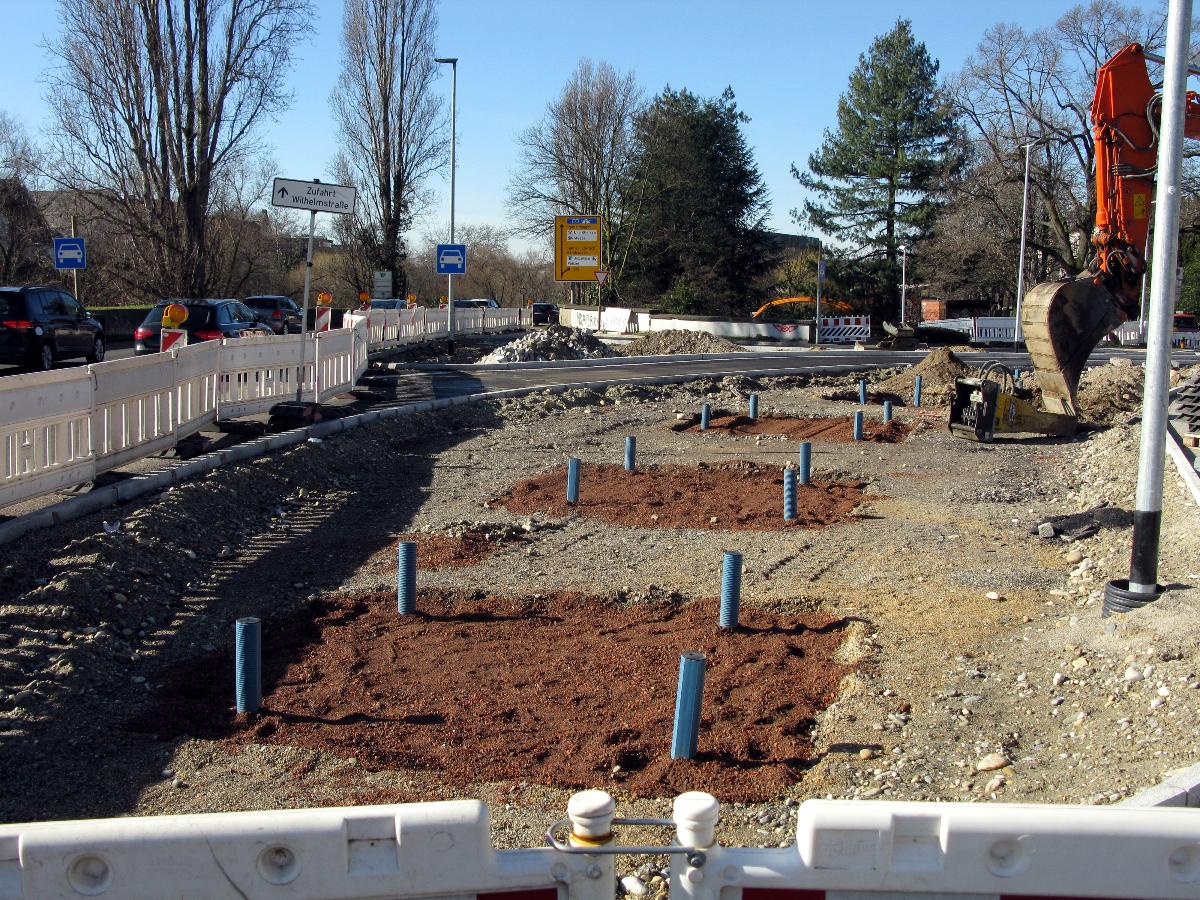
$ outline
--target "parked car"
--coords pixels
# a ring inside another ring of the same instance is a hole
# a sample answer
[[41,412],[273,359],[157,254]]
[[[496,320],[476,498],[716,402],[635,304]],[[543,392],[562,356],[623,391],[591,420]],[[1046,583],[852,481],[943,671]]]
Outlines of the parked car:
[[271,328],[259,321],[252,310],[240,301],[229,299],[201,299],[197,300],[163,300],[156,304],[134,332],[135,354],[154,353],[160,351],[163,310],[171,303],[180,303],[188,309],[188,317],[181,326],[187,333],[189,343],[259,335],[269,336],[273,334]]
[[406,309],[408,304],[406,300],[397,298],[389,299],[375,299],[370,301],[370,309],[382,309],[387,310]]
[[301,333],[301,309],[290,297],[282,295],[257,295],[246,298],[243,303],[252,310],[261,322],[269,326],[275,334]]
[[105,354],[105,338],[103,326],[68,292],[58,288],[43,286],[0,287],[0,362],[20,364],[36,370],[49,370],[57,360],[81,357],[92,363],[103,361]]
[[535,302],[531,304],[532,323],[535,325],[540,324],[558,324],[559,320],[559,310],[558,306],[552,303],[544,302]]
[[454,304],[456,309],[462,308],[469,309],[499,309],[499,304],[493,299],[455,299]]

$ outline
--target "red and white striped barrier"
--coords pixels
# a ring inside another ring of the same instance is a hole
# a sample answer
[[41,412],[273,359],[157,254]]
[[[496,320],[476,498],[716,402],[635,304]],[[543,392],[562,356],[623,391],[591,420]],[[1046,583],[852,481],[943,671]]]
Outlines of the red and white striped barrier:
[[187,331],[183,329],[165,328],[161,328],[160,351],[165,352],[187,346]]
[[852,343],[869,339],[871,335],[870,316],[846,316],[844,317],[821,317],[819,328],[819,340],[823,343]]
[[315,314],[314,327],[314,332],[324,332],[330,330],[331,324],[331,308],[327,306],[317,306]]

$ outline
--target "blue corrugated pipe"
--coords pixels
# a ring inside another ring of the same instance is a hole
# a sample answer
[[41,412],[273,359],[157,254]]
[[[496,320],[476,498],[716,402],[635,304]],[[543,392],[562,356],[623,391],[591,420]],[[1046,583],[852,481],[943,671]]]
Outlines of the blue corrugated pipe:
[[742,566],[743,562],[742,554],[734,551],[725,551],[723,556],[721,592],[719,614],[719,628],[736,628],[739,622]]
[[857,411],[854,413],[853,424],[853,440],[860,441],[863,439],[863,415],[862,411]]
[[580,460],[577,458],[569,458],[567,472],[567,502],[573,505],[578,502],[580,467]]
[[893,412],[892,401],[884,401],[883,406],[883,423],[889,423],[892,419]]
[[708,403],[703,404],[701,409],[700,430],[703,431],[708,429],[710,418],[710,408]]
[[416,612],[416,572],[417,566],[415,542],[400,542],[398,546],[398,613],[402,615],[409,615]]
[[236,708],[237,712],[258,712],[261,706],[262,695],[261,678],[261,620],[255,617],[246,617],[235,620],[235,676]]
[[631,472],[635,470],[636,458],[636,436],[630,435],[625,438],[624,455],[624,467],[626,471]]
[[784,469],[783,480],[784,520],[788,522],[795,520],[797,516],[797,484],[796,471],[790,467]]
[[858,382],[858,387],[859,401],[860,405],[866,405],[867,401],[867,387],[865,379],[860,379]]
[[749,408],[748,417],[752,420],[756,420],[758,416],[758,395],[752,392],[749,396]]
[[916,374],[914,384],[914,407],[921,407],[922,380],[922,376]]
[[704,654],[697,652],[688,652],[681,655],[671,751],[671,759],[692,759],[697,752],[706,664]]
[[801,442],[799,449],[799,484],[806,485],[810,484],[811,478],[811,442]]

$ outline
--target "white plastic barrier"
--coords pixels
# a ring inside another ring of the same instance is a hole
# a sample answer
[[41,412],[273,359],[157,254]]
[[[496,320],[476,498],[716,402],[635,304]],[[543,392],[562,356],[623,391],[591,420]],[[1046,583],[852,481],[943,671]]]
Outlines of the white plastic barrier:
[[1012,343],[1015,339],[1015,317],[975,317],[951,319],[928,320],[928,324],[940,328],[961,331],[969,341],[982,344],[991,343]]
[[297,371],[302,343],[306,346],[303,380],[305,391],[312,388],[314,357],[311,338],[298,335],[282,335],[245,338],[221,342],[219,366],[218,399],[220,417],[225,419],[265,412],[281,401],[295,399]]
[[[498,851],[491,847],[487,808],[474,800],[403,805],[117,819],[0,826],[0,898],[30,898],[34,900],[77,900],[82,896],[154,900],[173,898],[443,898],[457,900],[595,900],[586,870],[596,864],[585,857],[566,858],[550,849]],[[610,867],[605,888],[611,898]]]
[[870,316],[845,316],[841,317],[821,317],[819,325],[819,337],[821,343],[852,343],[869,339],[871,335],[871,327]]
[[93,376],[86,368],[5,377],[0,397],[0,474],[0,505],[92,480],[97,473],[90,432],[93,403]]
[[[1115,333],[1120,344],[1124,346],[1145,346],[1148,332],[1148,324],[1138,320],[1126,322],[1119,326]],[[1174,330],[1172,337],[1172,345],[1177,347],[1181,346],[1188,349],[1200,349],[1200,331],[1190,330]]]
[[618,307],[603,307],[601,318],[602,331],[609,333],[623,334],[630,331],[633,320],[633,309]]

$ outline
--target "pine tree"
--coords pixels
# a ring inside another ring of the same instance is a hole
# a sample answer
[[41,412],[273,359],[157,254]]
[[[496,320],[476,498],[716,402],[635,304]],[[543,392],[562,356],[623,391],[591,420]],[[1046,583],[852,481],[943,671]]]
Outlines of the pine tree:
[[637,119],[629,188],[625,193],[634,225],[622,292],[629,301],[660,304],[676,312],[726,314],[752,302],[753,284],[766,268],[769,254],[762,230],[768,205],[767,191],[739,126],[749,119],[737,108],[731,88],[717,98],[703,99],[686,90],[666,88]]
[[836,131],[826,130],[821,148],[808,158],[809,173],[792,166],[792,175],[820,199],[805,201],[803,213],[791,213],[798,223],[809,223],[844,246],[858,260],[885,264],[875,268],[898,272],[898,246],[918,240],[929,230],[937,204],[937,193],[945,178],[959,166],[959,134],[954,115],[937,84],[938,64],[914,38],[909,21],[901,19],[889,33],[875,39],[851,75],[847,91],[839,99]]

